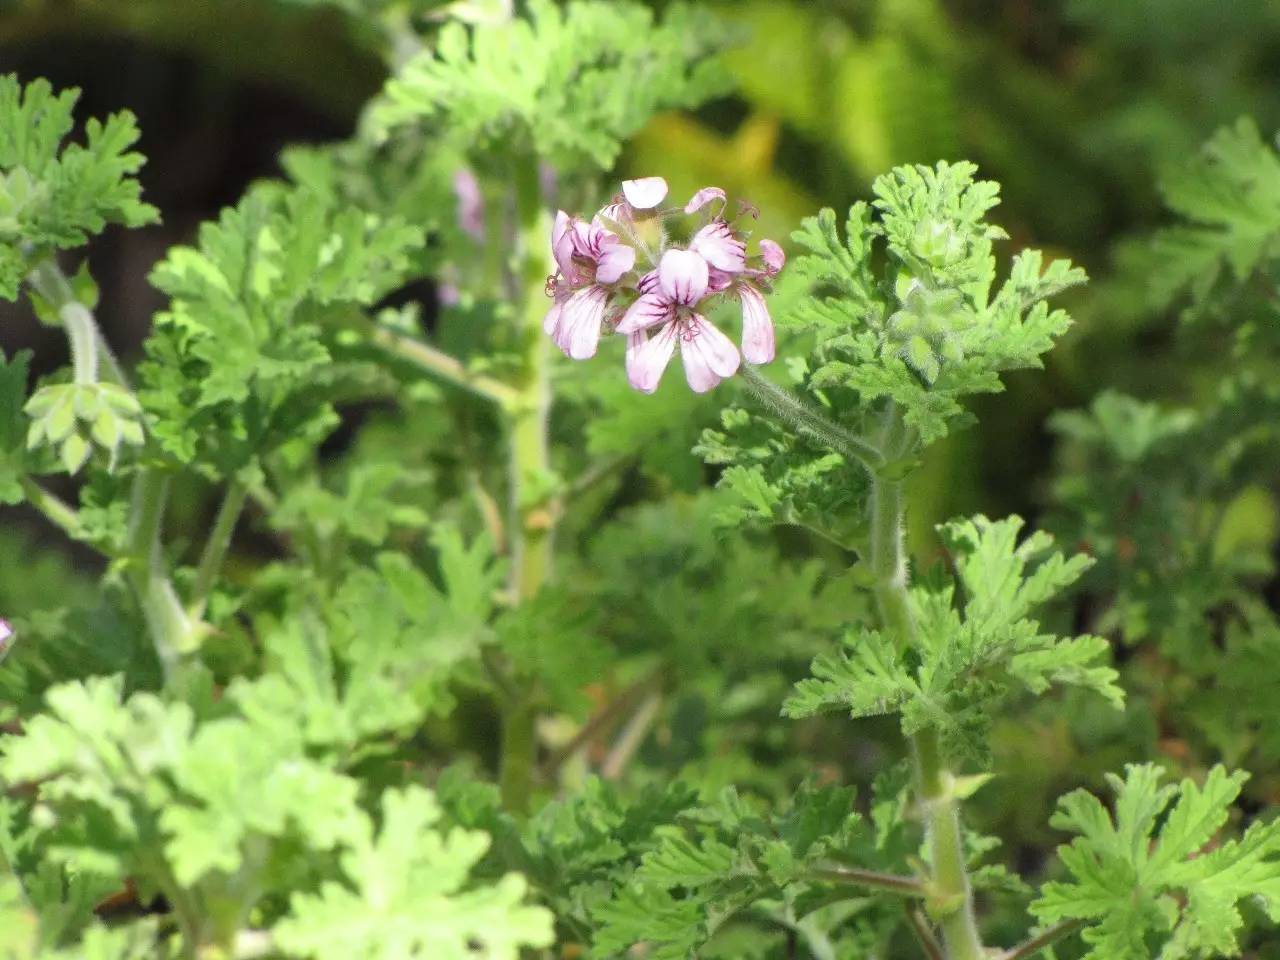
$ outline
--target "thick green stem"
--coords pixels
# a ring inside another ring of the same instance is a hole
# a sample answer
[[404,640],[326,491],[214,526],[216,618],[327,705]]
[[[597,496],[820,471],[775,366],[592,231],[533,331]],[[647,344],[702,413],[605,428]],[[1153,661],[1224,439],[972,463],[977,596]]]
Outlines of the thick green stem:
[[96,325],[92,314],[80,303],[68,303],[62,307],[59,313],[68,337],[73,364],[73,374],[75,383],[79,385],[89,385],[96,384],[98,380],[98,363]]
[[231,543],[236,524],[243,509],[248,493],[248,486],[238,479],[233,478],[227,487],[199,563],[188,607],[190,618],[198,621],[203,615],[209,597]]
[[[523,301],[517,305],[524,360],[515,398],[508,407],[508,424],[511,567],[510,593],[517,603],[527,601],[539,593],[551,574],[554,515],[549,498],[550,457],[548,426],[551,398],[548,345],[540,327],[547,305],[543,291],[550,267],[547,241],[550,223],[542,207],[536,169],[530,164],[517,175],[517,207],[519,218],[519,242],[513,270]],[[527,811],[532,787],[536,745],[536,712],[525,695],[504,704],[502,751],[499,778],[504,806],[517,813]]]
[[[930,905],[941,926],[948,960],[982,960],[986,955],[978,932],[966,866],[958,805],[952,789],[952,778],[944,763],[936,730],[926,728],[912,738],[920,803],[925,818],[933,872]],[[913,643],[915,628],[907,592],[907,569],[902,540],[904,508],[901,481],[888,479],[872,474],[872,509],[869,560],[875,579],[874,592],[884,629],[902,649]]]
[[144,468],[138,473],[133,486],[128,543],[129,569],[130,580],[141,607],[167,686],[177,678],[184,656],[195,650],[196,638],[192,622],[183,607],[168,575],[162,549],[161,533],[168,487],[168,480],[154,469]]

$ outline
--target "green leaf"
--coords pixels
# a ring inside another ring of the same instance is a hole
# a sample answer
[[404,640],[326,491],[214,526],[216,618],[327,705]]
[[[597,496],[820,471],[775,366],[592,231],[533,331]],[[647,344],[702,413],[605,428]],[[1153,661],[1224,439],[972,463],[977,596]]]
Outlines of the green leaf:
[[1129,765],[1124,778],[1109,776],[1109,784],[1116,797],[1114,815],[1109,814],[1097,798],[1081,789],[1063,797],[1051,825],[1080,835],[1058,853],[1072,880],[1045,884],[1031,910],[1044,922],[1074,919],[1089,921],[1082,938],[1091,946],[1089,960],[1147,960],[1149,936],[1164,940],[1160,956],[1169,960],[1238,954],[1238,935],[1244,922],[1237,905],[1242,900],[1257,896],[1274,921],[1280,913],[1280,821],[1255,822],[1240,839],[1214,843],[1248,774],[1227,772],[1220,765],[1211,769],[1201,786],[1188,779],[1177,785],[1161,785],[1161,773],[1153,765]]
[[1243,117],[1231,126],[1220,129],[1195,154],[1169,166],[1158,183],[1167,205],[1189,223],[1162,229],[1151,238],[1151,271],[1147,282],[1152,306],[1161,310],[1187,291],[1193,314],[1203,310],[1227,273],[1235,284],[1244,282],[1265,260],[1273,258],[1274,241],[1280,230],[1280,159],[1272,145],[1264,143],[1253,121]]
[[347,960],[355,956],[390,959],[419,954],[450,960],[468,960],[480,953],[495,960],[517,960],[523,947],[548,947],[552,942],[552,916],[545,908],[525,904],[526,884],[518,874],[508,874],[489,886],[470,882],[470,873],[488,848],[489,838],[483,833],[456,828],[444,833],[437,825],[442,813],[434,794],[417,787],[383,793],[381,824],[375,836],[373,823],[364,816],[340,862],[348,883],[327,882],[317,894],[295,893],[288,916],[273,928],[274,941],[287,952],[319,960]]
[[562,8],[546,0],[534,0],[527,16],[473,30],[455,21],[443,27],[434,48],[407,60],[373,106],[371,120],[382,133],[413,125],[438,131],[474,152],[530,150],[560,166],[611,168],[623,141],[659,110],[693,106],[725,88],[725,75],[712,55],[725,43],[725,33],[707,13],[692,5],[673,5],[659,22],[648,8],[632,2],[573,2]]
[[83,143],[63,143],[74,127],[72,112],[80,91],[72,89],[55,94],[49,83],[41,78],[23,87],[15,74],[0,76],[0,252],[0,298],[14,300],[26,271],[54,250],[77,247],[112,223],[136,227],[159,219],[155,208],[141,201],[140,185],[134,176],[143,163],[143,157],[130,149],[139,138],[133,116],[125,111],[109,116],[104,122],[91,118],[85,126]]
[[251,189],[239,205],[201,227],[197,247],[175,247],[152,272],[151,282],[172,299],[146,342],[147,360],[140,368],[140,395],[155,437],[169,455],[224,476],[236,472],[258,457],[289,443],[318,442],[336,421],[331,404],[336,371],[321,337],[321,321],[369,306],[407,280],[415,250],[423,244],[423,233],[397,216],[383,218],[312,189],[267,182]]
[[23,408],[25,404],[31,352],[21,350],[8,361],[0,350],[0,504],[17,504],[23,500],[21,481],[25,473],[25,437],[27,426]]
[[847,711],[855,718],[900,711],[905,732],[911,734],[927,726],[942,730],[954,748],[984,758],[984,732],[997,708],[1020,690],[1040,694],[1056,683],[1092,689],[1118,708],[1124,701],[1115,670],[1106,663],[1110,650],[1107,640],[1095,636],[1061,637],[1045,632],[1031,615],[1078,579],[1092,562],[1083,555],[1067,558],[1051,549],[1052,537],[1040,531],[1018,542],[1022,521],[1017,516],[994,522],[981,515],[943,525],[940,529],[955,561],[955,579],[938,575],[911,590],[917,633],[915,649],[905,650],[874,631],[862,630],[848,635],[843,653],[819,655],[811,666],[812,677],[799,682],[784,705],[784,714],[798,718],[829,711]]

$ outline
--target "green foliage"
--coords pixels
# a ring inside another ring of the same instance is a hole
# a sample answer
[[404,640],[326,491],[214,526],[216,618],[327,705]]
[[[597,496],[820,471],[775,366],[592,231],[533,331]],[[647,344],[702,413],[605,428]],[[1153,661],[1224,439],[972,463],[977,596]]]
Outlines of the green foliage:
[[158,211],[140,200],[140,187],[134,176],[144,161],[141,154],[130,151],[139,136],[133,117],[127,111],[111,115],[105,122],[91,119],[85,124],[85,143],[63,143],[74,127],[72,112],[80,91],[69,90],[56,94],[45,79],[22,86],[15,74],[0,76],[0,297],[13,301],[28,269],[55,250],[79,247],[110,223],[138,226],[157,220]]
[[198,248],[178,247],[153,271],[152,282],[172,298],[168,309],[156,317],[156,332],[148,339],[141,397],[157,441],[170,457],[227,475],[291,440],[320,436],[332,427],[333,413],[328,402],[338,375],[320,338],[321,321],[372,304],[404,281],[412,249],[422,243],[422,233],[397,218],[387,219],[336,204],[311,190],[268,183],[255,189],[234,209],[225,210],[218,221],[201,227]]
[[1230,283],[1240,283],[1273,260],[1276,235],[1280,230],[1280,160],[1273,146],[1264,143],[1254,122],[1244,117],[1231,126],[1221,129],[1192,156],[1169,167],[1159,183],[1166,205],[1188,223],[1160,230],[1151,240],[1150,294],[1153,307],[1163,309],[1185,292],[1189,293],[1193,310],[1200,311]]
[[712,803],[684,811],[676,827],[665,829],[618,889],[614,899],[594,911],[601,925],[593,943],[608,955],[624,953],[640,940],[648,942],[653,956],[673,960],[714,948],[715,938],[745,924],[756,935],[784,918],[814,941],[881,942],[897,923],[890,911],[860,910],[851,915],[822,911],[842,893],[828,873],[842,863],[877,864],[892,858],[900,823],[882,823],[877,831],[855,811],[853,789],[804,785],[788,805],[771,814],[730,790]]
[[25,473],[24,436],[26,426],[22,413],[26,395],[30,353],[23,351],[6,360],[0,352],[0,504],[17,504],[22,498],[21,480]]
[[1052,537],[1039,531],[1018,542],[1021,518],[992,521],[981,516],[944,525],[940,531],[954,558],[956,577],[931,577],[911,592],[918,629],[910,650],[878,631],[862,629],[845,638],[846,652],[819,655],[811,667],[813,677],[800,682],[782,709],[791,717],[805,717],[832,710],[848,711],[854,718],[901,712],[904,733],[910,735],[927,728],[942,730],[959,750],[983,756],[987,728],[994,710],[1018,690],[1041,694],[1054,684],[1078,686],[1095,691],[1117,708],[1124,701],[1115,670],[1105,663],[1110,646],[1099,636],[1062,637],[1046,631],[1032,614],[1079,578],[1091,561],[1081,555],[1069,559],[1051,549]]
[[[992,295],[995,267],[991,241],[1006,235],[984,217],[997,202],[998,186],[974,179],[974,165],[941,163],[936,167],[899,167],[874,182],[874,204],[857,203],[850,209],[842,241],[831,209],[805,221],[793,239],[808,252],[789,268],[818,291],[783,319],[787,325],[814,332],[815,350],[808,378],[812,389],[852,388],[863,406],[885,397],[901,408],[905,421],[925,444],[941,438],[964,411],[959,402],[966,395],[1000,391],[1000,372],[1041,365],[1040,357],[1070,325],[1065,311],[1049,309],[1045,300],[1084,280],[1084,272],[1062,260],[1045,267],[1039,251],[1025,251],[1015,258],[1007,281]],[[884,282],[877,280],[875,255],[882,244],[890,269]]]
[[420,124],[477,152],[532,152],[563,167],[611,166],[623,141],[659,110],[695,104],[724,89],[725,78],[713,56],[725,41],[724,31],[704,11],[692,5],[674,5],[656,22],[651,10],[636,3],[572,2],[562,9],[545,0],[530,3],[530,16],[487,29],[471,29],[455,21],[442,28],[434,48],[409,60],[388,84],[383,98],[373,107],[372,122],[383,131]]
[[[32,385],[27,354],[0,360],[0,503],[27,503],[0,523],[0,612],[14,632],[0,675],[0,954],[22,958],[522,956],[765,959],[996,955],[1026,927],[1027,883],[993,854],[1040,865],[1048,798],[1126,759],[1157,756],[1206,780],[1162,788],[1152,766],[1130,767],[1113,811],[1083,792],[1067,795],[1053,824],[1077,833],[1031,912],[1101,958],[1263,955],[1260,925],[1275,909],[1278,623],[1275,613],[1276,475],[1275,151],[1246,123],[1190,149],[1223,109],[1280,117],[1267,57],[1280,22],[1254,0],[1216,16],[1185,0],[1126,6],[1079,0],[1021,22],[938,0],[738,4],[716,25],[704,5],[403,0],[297,0],[287,15],[211,0],[247,42],[219,52],[220,76],[303,84],[327,112],[350,102],[349,76],[299,41],[353,27],[362,59],[381,51],[389,80],[344,143],[289,147],[283,171],[159,260],[151,279],[167,298],[136,374],[85,341],[101,347],[92,277],[65,278],[52,255],[109,225],[144,223],[128,117],[87,125],[86,146],[65,146],[74,96],[6,79],[0,97],[0,294],[28,279],[38,318],[72,336],[73,366]],[[768,303],[780,326],[779,361],[694,397],[672,376],[657,396],[639,399],[620,375],[622,338],[602,342],[600,364],[563,363],[540,338],[550,210],[588,211],[607,199],[596,175],[622,156],[628,175],[663,174],[677,197],[710,183],[760,203],[756,236],[779,237],[823,196],[853,206],[843,229],[830,209],[804,222]],[[1072,300],[1080,334],[1047,378],[1005,377],[1038,364],[1071,321],[1046,303],[1084,273],[1031,249],[997,264],[996,198],[1009,235],[1063,245],[1105,270],[1108,235],[1153,221],[1157,178],[1181,224],[1127,244],[1105,287]],[[182,5],[136,0],[128,16],[88,3],[72,19],[164,41],[192,33]],[[1043,502],[1068,556],[1015,517],[929,526],[934,517]],[[1220,326],[1184,325],[1184,352],[1166,350],[1162,313],[1183,295]],[[740,93],[695,115],[667,113],[726,90],[717,52],[731,38]],[[66,556],[44,541],[43,516],[77,542]],[[964,162],[916,165],[973,151],[1003,190]],[[1046,415],[1058,466],[1044,479]],[[1229,827],[1241,792],[1252,823]],[[1187,157],[1153,178],[1151,157]],[[975,411],[989,429],[959,437]],[[38,5],[14,23],[43,25]]]
[[1275,821],[1253,823],[1239,839],[1214,843],[1248,774],[1227,772],[1219,765],[1210,770],[1202,786],[1188,779],[1179,784],[1160,784],[1161,774],[1153,765],[1129,765],[1124,778],[1108,776],[1115,798],[1114,819],[1095,796],[1081,789],[1063,797],[1051,825],[1080,835],[1058,853],[1072,880],[1047,883],[1032,909],[1041,920],[1081,919],[1090,924],[1082,934],[1096,960],[1143,960],[1152,955],[1151,936],[1160,936],[1162,959],[1237,955],[1244,919],[1236,904],[1257,897],[1274,921],[1280,914],[1280,836]]
[[372,821],[363,817],[341,862],[347,884],[330,882],[316,895],[299,895],[292,898],[291,913],[275,930],[275,939],[286,951],[323,960],[361,956],[392,958],[424,952],[450,960],[460,960],[480,954],[499,960],[516,960],[523,947],[548,946],[552,940],[552,917],[544,908],[524,905],[525,883],[518,875],[507,875],[493,885],[473,886],[467,880],[472,867],[482,858],[490,842],[484,833],[454,828],[445,833],[434,828],[442,813],[432,794],[422,789],[386,792],[382,799],[382,821],[375,837]]

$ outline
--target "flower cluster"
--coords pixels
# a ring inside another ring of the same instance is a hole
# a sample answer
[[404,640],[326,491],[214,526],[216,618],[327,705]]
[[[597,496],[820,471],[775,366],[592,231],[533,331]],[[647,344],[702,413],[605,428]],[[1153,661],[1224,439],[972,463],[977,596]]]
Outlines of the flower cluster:
[[[705,186],[682,208],[661,209],[669,188],[661,176],[624,181],[622,194],[587,221],[560,211],[555,220],[551,242],[558,270],[548,281],[547,289],[554,302],[544,318],[544,329],[568,357],[581,360],[593,357],[604,329],[627,337],[626,368],[630,385],[646,393],[655,391],[678,343],[688,384],[696,392],[706,392],[737,371],[742,359],[751,364],[766,364],[774,358],[774,330],[764,297],[786,260],[779,244],[761,239],[757,257],[747,257],[745,232],[724,216],[727,200],[724,189]],[[719,297],[738,300],[742,313],[742,351],[703,314]],[[699,220],[683,245],[672,241],[668,223],[686,216]],[[743,205],[738,218],[756,215],[753,209]]]

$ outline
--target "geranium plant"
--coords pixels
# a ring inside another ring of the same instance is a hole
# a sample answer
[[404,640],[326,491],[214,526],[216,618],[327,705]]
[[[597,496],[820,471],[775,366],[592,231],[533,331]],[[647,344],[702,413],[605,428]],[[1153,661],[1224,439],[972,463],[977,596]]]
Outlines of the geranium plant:
[[[20,960],[170,958],[845,958],[1175,960],[1259,953],[1280,917],[1280,825],[1235,766],[1276,757],[1269,684],[1280,630],[1250,577],[1269,564],[1239,531],[1221,539],[1231,506],[1273,466],[1275,389],[1243,362],[1208,409],[1167,411],[1115,393],[1052,421],[1065,444],[1051,522],[1069,548],[1015,516],[940,518],[912,560],[906,534],[912,480],[938,442],[975,421],[970,399],[1001,392],[1007,372],[1037,367],[1072,323],[1058,301],[1085,273],[1031,249],[1003,261],[997,187],[966,161],[895,167],[842,216],[823,208],[784,238],[762,236],[759,210],[720,185],[671,186],[660,169],[622,180],[612,171],[625,141],[659,111],[693,107],[726,89],[717,58],[734,34],[695,6],[536,0],[517,14],[460,7],[409,17],[398,3],[342,3],[383,46],[390,77],[347,142],[286,150],[280,179],[262,182],[153,266],[150,282],[167,297],[135,366],[120,362],[94,317],[99,293],[79,252],[107,227],[142,227],[162,213],[143,200],[132,117],[77,118],[77,95],[31,77],[0,77],[0,297],[25,300],[67,339],[68,366],[33,382],[26,353],[0,357],[0,504],[25,507],[101,558],[101,581],[87,593],[43,591],[34,561],[26,606],[0,612],[0,954]],[[1167,181],[1170,206],[1193,221],[1143,242],[1160,268],[1157,309],[1192,291],[1189,327],[1225,324],[1215,307],[1244,287],[1273,305],[1280,159],[1243,124],[1224,132]],[[1133,749],[1112,772],[1037,808],[993,755],[994,730],[1027,717],[1122,717],[1131,681],[1145,703],[1151,676],[1128,666],[1133,655],[1186,670],[1172,717],[1205,742],[1182,768]],[[1016,869],[979,823],[1020,805],[1056,836]],[[1270,316],[1237,334],[1240,356],[1266,356]],[[1202,627],[1216,616],[1231,622],[1225,641],[1197,653]],[[1161,553],[1162,536],[1178,531],[1185,553]]]

